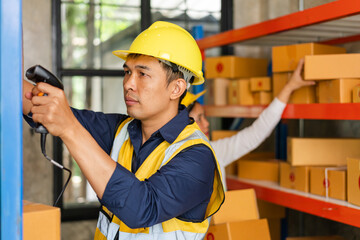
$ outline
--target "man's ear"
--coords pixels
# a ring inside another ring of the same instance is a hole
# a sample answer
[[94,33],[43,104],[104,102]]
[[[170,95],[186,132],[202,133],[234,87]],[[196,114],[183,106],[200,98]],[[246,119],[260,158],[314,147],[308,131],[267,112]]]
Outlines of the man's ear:
[[181,96],[185,91],[187,87],[187,84],[185,80],[181,78],[179,78],[177,79],[172,81],[171,86],[172,91],[170,97],[171,100],[174,100],[181,97]]

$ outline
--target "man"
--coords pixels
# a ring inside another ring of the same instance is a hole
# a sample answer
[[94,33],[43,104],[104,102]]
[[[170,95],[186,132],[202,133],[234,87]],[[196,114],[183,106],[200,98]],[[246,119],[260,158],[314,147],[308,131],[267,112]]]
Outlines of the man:
[[[128,51],[120,50],[113,53],[126,61],[124,65],[125,74],[123,86],[128,115],[95,113],[91,111],[71,109],[68,104],[63,91],[41,82],[35,87],[24,81],[24,94],[23,111],[29,123],[38,122],[44,125],[50,133],[61,138],[96,193],[102,205],[94,239],[203,239],[209,224],[207,219],[219,209],[224,199],[224,192],[221,181],[221,175],[215,155],[206,137],[194,122],[189,118],[187,110],[180,104],[180,100],[185,94],[189,84],[200,84],[204,81],[201,69],[202,61],[200,52],[195,41],[188,32],[176,25],[165,22],[156,22],[136,38]],[[47,96],[37,96],[41,94],[46,92]]]

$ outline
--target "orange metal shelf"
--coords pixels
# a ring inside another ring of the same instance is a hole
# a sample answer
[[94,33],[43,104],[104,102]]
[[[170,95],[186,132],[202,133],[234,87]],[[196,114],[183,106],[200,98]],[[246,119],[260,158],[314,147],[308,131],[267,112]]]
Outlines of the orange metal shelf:
[[360,103],[333,103],[331,104],[288,104],[282,116],[283,119],[316,119],[337,120],[360,120]]
[[338,0],[329,3],[297,12],[249,26],[237,29],[227,31],[204,38],[197,41],[200,49],[204,50],[211,48],[235,43],[283,32],[290,30],[321,23],[324,22],[346,17],[360,13],[360,1],[348,0]]
[[206,116],[211,117],[225,117],[234,118],[238,117],[245,118],[257,118],[260,114],[266,107],[266,106],[259,105],[251,106],[230,105],[218,106],[211,105],[207,105],[206,104],[205,109]]
[[[288,104],[283,113],[282,119],[296,119],[339,120],[360,120],[360,103],[334,103],[330,104]],[[226,117],[255,118],[259,116],[260,114],[266,107],[265,105],[243,106],[238,105],[234,105],[218,106],[209,105],[205,107],[206,115],[210,117]]]
[[[264,38],[281,35],[288,32],[302,30],[306,27],[319,26],[327,22],[352,16],[360,13],[360,1],[348,0],[339,0],[280,17],[245,27],[224,32],[198,40],[197,42],[202,52],[204,60],[206,49],[242,42],[250,44],[264,44],[260,40]],[[229,190],[235,189],[254,188],[258,198],[279,205],[357,227],[360,227],[360,208],[352,205],[344,201],[332,200],[322,197],[283,188],[276,184],[268,184],[263,181],[253,181],[228,177],[227,184]],[[313,119],[336,120],[360,120],[360,104],[351,103],[349,104],[288,104],[282,116],[283,119]],[[255,118],[259,116],[266,106],[205,106],[206,115],[210,117],[234,117]],[[341,44],[360,40],[360,34],[357,32],[350,35],[342,35],[331,38],[314,40],[329,44]],[[277,40],[275,41],[268,41],[273,44],[283,44]]]
[[249,180],[234,178],[236,177],[227,177],[227,185],[229,190],[253,188],[255,191],[258,198],[263,200],[289,208],[304,212],[324,218],[343,223],[357,227],[360,227],[360,207],[350,204],[345,201],[336,200],[301,192],[299,191],[288,189],[281,187],[277,184],[264,181]]

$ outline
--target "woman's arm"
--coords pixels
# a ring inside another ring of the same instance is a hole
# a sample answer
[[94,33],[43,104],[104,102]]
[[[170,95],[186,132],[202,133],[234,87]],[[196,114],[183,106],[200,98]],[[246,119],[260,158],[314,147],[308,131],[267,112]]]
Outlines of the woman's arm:
[[258,147],[271,133],[279,121],[289,99],[293,91],[302,87],[316,84],[312,81],[304,81],[301,75],[304,62],[302,58],[299,63],[291,78],[278,95],[272,102],[260,115],[254,122],[252,125],[240,131],[232,137],[226,138],[211,142],[217,156],[219,163],[224,167]]

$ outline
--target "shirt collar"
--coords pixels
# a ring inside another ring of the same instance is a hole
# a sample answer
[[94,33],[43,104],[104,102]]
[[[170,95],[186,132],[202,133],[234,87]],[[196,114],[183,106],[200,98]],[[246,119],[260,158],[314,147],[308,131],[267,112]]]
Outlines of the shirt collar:
[[180,105],[178,114],[166,124],[161,128],[159,130],[160,133],[165,140],[169,143],[173,143],[178,136],[183,130],[187,125],[191,123],[188,112],[185,106],[184,105]]
[[[161,128],[153,133],[152,137],[161,135],[161,137],[169,143],[172,144],[178,136],[188,124],[192,123],[193,121],[189,116],[188,111],[184,105],[180,105],[178,114]],[[133,143],[134,147],[136,147],[140,148],[141,144],[141,140],[138,147],[136,143],[135,138],[142,138],[141,135],[141,121],[136,119],[134,119],[134,121],[129,125],[128,130]]]

